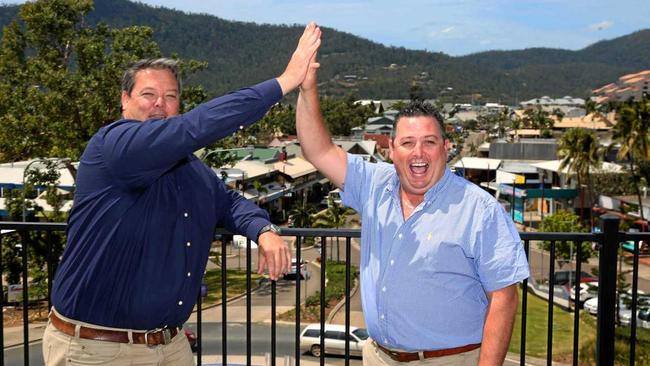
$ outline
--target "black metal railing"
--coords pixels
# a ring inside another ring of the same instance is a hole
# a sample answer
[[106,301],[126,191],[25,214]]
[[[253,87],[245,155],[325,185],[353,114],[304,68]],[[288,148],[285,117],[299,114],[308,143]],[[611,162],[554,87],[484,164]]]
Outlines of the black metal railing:
[[[598,365],[614,365],[616,287],[618,250],[621,242],[632,240],[635,244],[632,265],[632,309],[629,363],[634,366],[637,340],[636,318],[639,269],[639,248],[642,241],[650,242],[650,233],[634,233],[620,232],[618,217],[605,215],[601,218],[602,224],[600,233],[538,233],[528,232],[520,233],[526,254],[530,262],[531,243],[539,241],[551,241],[548,263],[548,272],[547,353],[546,364],[551,365],[553,357],[553,328],[554,306],[549,305],[560,301],[555,294],[555,251],[558,243],[572,242],[579,249],[582,242],[595,242],[599,247],[599,268],[598,307],[596,337],[596,361]],[[281,236],[294,240],[296,265],[295,298],[295,331],[293,355],[286,353],[280,356],[293,357],[295,365],[299,365],[303,355],[300,346],[301,320],[301,275],[302,251],[305,240],[321,240],[320,305],[320,364],[325,365],[325,276],[328,251],[327,238],[339,238],[344,240],[345,254],[345,333],[349,335],[351,319],[350,297],[352,270],[351,256],[352,240],[360,237],[360,231],[353,229],[314,229],[282,228]],[[28,232],[45,232],[46,241],[52,240],[51,232],[65,231],[66,224],[50,223],[38,223],[0,222],[0,228],[4,231],[15,231],[21,238],[21,257],[23,294],[29,294],[29,256],[22,253],[29,253]],[[228,347],[229,343],[227,293],[227,250],[232,238],[228,231],[216,230],[221,237],[221,363],[228,364]],[[246,245],[246,311],[245,354],[246,364],[251,365],[253,354],[259,354],[259,350],[253,350],[252,337],[252,264],[252,254],[251,245]],[[22,302],[23,358],[21,363],[6,361],[7,350],[3,348],[0,366],[6,363],[30,365],[29,328],[28,312],[30,303],[28,296],[22,296]],[[277,284],[273,280],[270,285],[271,295],[270,355],[269,364],[275,366],[278,355],[277,344]],[[522,313],[519,363],[523,366],[526,362],[527,310],[530,288],[536,288],[528,279],[522,282]],[[196,329],[198,337],[197,363],[201,366],[204,357],[203,336],[205,329],[203,322],[203,303],[200,294],[197,300]],[[580,333],[580,308],[567,301],[568,307],[574,316],[573,351],[573,365],[578,365]],[[49,253],[47,260],[48,274],[48,306],[53,273],[53,261]],[[577,249],[575,267],[576,279],[580,278],[583,250]],[[350,339],[346,336],[344,365],[350,365]],[[577,300],[580,293],[580,281],[576,280],[572,285]],[[0,322],[0,340],[4,346],[4,325]],[[41,352],[39,347],[31,352]],[[40,358],[32,354],[32,360]]]

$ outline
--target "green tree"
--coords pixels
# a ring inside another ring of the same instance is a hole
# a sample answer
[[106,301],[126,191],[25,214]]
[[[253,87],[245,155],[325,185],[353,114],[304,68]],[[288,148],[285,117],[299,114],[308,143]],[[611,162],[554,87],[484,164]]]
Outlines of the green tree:
[[[92,0],[39,0],[25,3],[20,9],[19,18],[4,28],[0,51],[0,161],[15,161],[41,156],[63,156],[78,159],[91,136],[102,126],[119,118],[121,112],[119,103],[121,74],[129,63],[144,57],[159,57],[161,53],[156,43],[151,40],[152,32],[151,28],[134,26],[121,29],[112,29],[102,23],[93,28],[86,25],[85,15],[94,8]],[[184,92],[185,106],[190,107],[206,95],[197,87],[188,87]],[[193,61],[181,62],[181,75],[184,76],[205,67],[205,63]]]
[[[340,228],[345,227],[347,220],[347,216],[351,214],[353,211],[344,207],[340,204],[336,202],[331,195],[328,199],[328,209],[316,215],[313,227],[320,228]],[[337,252],[337,262],[340,258],[340,244],[339,237],[336,238]],[[333,254],[330,250],[331,255]]]
[[543,137],[551,137],[551,131],[554,125],[554,120],[549,117],[549,113],[545,111],[540,107],[532,108],[525,111],[521,122],[522,122],[523,127],[528,128],[539,129]]
[[351,95],[344,98],[323,98],[321,101],[321,107],[325,124],[332,135],[337,136],[346,136],[350,135],[351,129],[354,127],[362,126],[366,124],[368,118],[375,115],[370,107],[353,103],[356,101]]
[[650,162],[650,99],[644,97],[641,101],[624,103],[619,110],[617,123],[614,127],[613,139],[621,145],[618,154],[618,159],[627,159],[630,163],[630,170],[635,182],[635,187],[639,205],[639,213],[643,221],[644,218],[642,200],[640,191],[641,177],[638,167]]
[[[593,200],[591,178],[590,172],[595,168],[599,167],[601,163],[600,147],[597,136],[593,131],[580,128],[571,128],[561,138],[559,142],[558,155],[561,158],[560,169],[567,168],[576,175],[578,188],[584,198],[582,184],[587,183],[588,190],[587,201],[590,211],[589,215],[591,218],[591,208],[593,204]],[[581,218],[585,218],[584,211],[584,202],[581,202]]]
[[[539,232],[588,232],[587,228],[580,222],[580,218],[575,214],[568,211],[560,210],[555,213],[544,218],[540,225]],[[568,261],[573,259],[576,254],[578,249],[582,250],[582,262],[586,262],[593,254],[590,242],[582,242],[577,246],[572,242],[561,241],[563,242],[555,242],[555,255],[554,260],[561,260]],[[538,245],[542,250],[551,251],[551,241],[544,241]]]
[[306,200],[306,195],[303,195],[303,199],[295,203],[291,210],[289,211],[289,215],[291,223],[291,227],[306,228],[311,227],[314,221],[314,217],[313,215],[317,212],[313,205],[308,203]]

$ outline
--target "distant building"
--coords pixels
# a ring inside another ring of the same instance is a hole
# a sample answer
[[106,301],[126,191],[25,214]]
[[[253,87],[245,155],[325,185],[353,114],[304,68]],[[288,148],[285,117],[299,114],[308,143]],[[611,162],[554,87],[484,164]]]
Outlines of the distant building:
[[548,96],[543,96],[540,98],[536,98],[521,102],[520,101],[520,106],[524,109],[540,108],[544,111],[551,113],[558,110],[568,117],[577,117],[585,115],[585,100],[581,98],[576,98],[569,96],[564,96],[564,97],[555,99]]
[[640,72],[621,76],[616,82],[608,84],[593,90],[591,99],[600,104],[606,103],[612,101],[617,102],[631,100],[640,100],[644,94],[649,93],[650,79],[650,70],[645,70]]

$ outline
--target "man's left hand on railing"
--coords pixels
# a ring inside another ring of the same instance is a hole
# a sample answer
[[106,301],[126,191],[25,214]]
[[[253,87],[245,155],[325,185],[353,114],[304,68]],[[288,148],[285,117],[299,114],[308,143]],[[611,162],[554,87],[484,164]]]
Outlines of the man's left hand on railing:
[[262,274],[267,266],[270,279],[276,281],[281,275],[285,274],[289,271],[291,264],[291,252],[286,243],[278,234],[269,231],[261,234],[258,239],[258,273]]

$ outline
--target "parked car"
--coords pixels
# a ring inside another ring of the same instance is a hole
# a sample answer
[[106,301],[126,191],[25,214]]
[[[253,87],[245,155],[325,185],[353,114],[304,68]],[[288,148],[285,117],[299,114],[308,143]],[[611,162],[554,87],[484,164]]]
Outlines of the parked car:
[[[565,285],[571,283],[576,283],[576,272],[572,270],[570,271],[556,271],[554,274],[554,285]],[[580,275],[580,282],[593,282],[598,280],[597,278],[583,271],[582,271]]]
[[191,348],[191,350],[194,354],[198,349],[198,338],[195,333],[191,330],[183,327],[183,331],[186,337],[187,338]]
[[[345,329],[345,325],[325,324],[325,354],[335,354],[344,355],[346,338]],[[320,357],[322,350],[320,344],[320,324],[309,324],[302,332],[300,336],[300,348],[302,352],[308,352],[316,357]],[[349,341],[350,355],[361,356],[363,347],[368,337],[367,329],[350,326],[350,333],[346,336]]]
[[[620,310],[620,322],[621,326],[627,327],[631,326],[631,320],[632,313],[631,309]],[[649,314],[645,316],[650,316],[650,308],[646,307],[643,307],[637,310],[637,327],[644,327],[644,320],[640,318],[643,312],[648,313]],[[650,322],[645,322],[648,325],[645,327],[650,327]]]
[[[286,280],[296,280],[297,278],[296,273],[297,275],[297,263],[296,258],[293,258],[292,261],[291,267],[288,273],[282,277]],[[307,263],[305,260],[301,260],[300,273],[300,280],[310,279],[310,273],[307,269]]]
[[[594,297],[584,302],[584,309],[593,315],[596,315],[598,311],[598,297]],[[621,312],[626,310],[630,311],[631,295],[627,293],[623,293],[619,298],[619,308]],[[642,308],[650,307],[650,296],[643,296],[644,294],[639,291],[637,299],[637,308],[641,309]]]
[[[597,297],[598,293],[598,282],[583,282],[579,284],[580,290],[578,300],[579,304],[583,304],[586,301],[592,298]],[[575,289],[573,285],[569,290],[570,295],[570,299],[575,302],[576,300],[575,293]]]
[[638,327],[646,328],[650,329],[650,309],[644,309],[638,313],[638,317],[637,322]]

